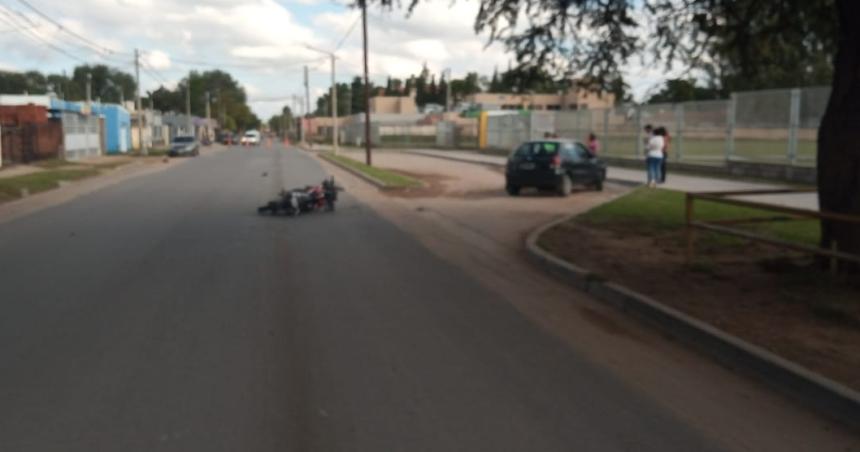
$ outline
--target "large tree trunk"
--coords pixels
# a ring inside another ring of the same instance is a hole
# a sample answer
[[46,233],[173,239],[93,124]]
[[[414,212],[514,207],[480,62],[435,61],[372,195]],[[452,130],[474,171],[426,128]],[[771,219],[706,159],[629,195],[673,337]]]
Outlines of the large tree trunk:
[[[860,0],[836,0],[840,24],[838,46],[834,67],[834,77],[831,96],[819,130],[817,161],[820,210],[860,216]],[[822,246],[830,249],[834,244],[841,251],[860,255],[860,224],[851,224],[843,222],[822,221]],[[858,265],[844,265],[847,270],[858,271]]]

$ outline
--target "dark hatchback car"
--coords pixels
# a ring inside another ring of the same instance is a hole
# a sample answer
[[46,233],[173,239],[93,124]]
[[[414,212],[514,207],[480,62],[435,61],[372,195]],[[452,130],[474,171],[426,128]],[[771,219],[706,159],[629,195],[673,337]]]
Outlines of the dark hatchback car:
[[183,156],[197,156],[199,153],[199,147],[200,145],[194,136],[177,136],[172,140],[168,155],[172,157]]
[[506,170],[506,191],[513,196],[518,195],[522,188],[533,187],[543,190],[554,190],[561,196],[567,196],[575,185],[582,185],[602,190],[606,174],[606,164],[591,154],[584,145],[573,140],[563,140],[551,139],[526,142],[516,149],[509,157]]

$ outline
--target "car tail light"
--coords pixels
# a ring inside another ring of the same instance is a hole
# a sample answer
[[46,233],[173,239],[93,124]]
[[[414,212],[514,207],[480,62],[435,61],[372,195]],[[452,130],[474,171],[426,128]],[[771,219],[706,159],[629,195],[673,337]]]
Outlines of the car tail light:
[[562,162],[561,160],[561,156],[558,154],[556,154],[553,158],[551,164],[552,167],[556,168],[560,167]]

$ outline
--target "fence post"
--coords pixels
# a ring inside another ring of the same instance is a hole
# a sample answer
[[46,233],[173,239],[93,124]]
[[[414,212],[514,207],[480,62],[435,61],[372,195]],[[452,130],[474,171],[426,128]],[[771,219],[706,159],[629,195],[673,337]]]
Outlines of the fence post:
[[725,152],[725,160],[728,161],[733,158],[735,151],[735,125],[736,117],[737,95],[736,93],[732,93],[728,104],[727,113],[727,126]]
[[636,105],[635,122],[636,131],[635,136],[635,142],[636,144],[635,148],[636,158],[640,158],[642,154],[642,147],[643,143],[642,139],[641,108]]
[[798,144],[798,131],[800,120],[800,113],[801,93],[800,89],[796,88],[790,91],[790,108],[788,153],[787,157],[791,165],[796,164]]
[[695,232],[693,224],[694,216],[694,196],[689,192],[685,194],[685,222],[686,226],[685,228],[686,250],[685,254],[687,265],[692,264],[695,256]]
[[675,149],[676,161],[682,161],[683,143],[684,115],[684,103],[677,103],[675,106],[676,128],[676,136],[673,142],[676,144]]
[[609,123],[610,113],[611,109],[604,109],[604,113],[603,136],[604,137],[603,142],[604,152],[608,152],[609,148]]

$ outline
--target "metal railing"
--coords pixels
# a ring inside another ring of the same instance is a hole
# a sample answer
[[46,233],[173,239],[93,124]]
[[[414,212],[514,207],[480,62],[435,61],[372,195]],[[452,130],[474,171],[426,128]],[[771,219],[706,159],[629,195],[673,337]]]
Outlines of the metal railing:
[[[751,232],[733,226],[804,220],[827,220],[852,223],[860,225],[860,216],[818,211],[736,198],[740,196],[815,193],[815,188],[807,189],[781,189],[711,192],[686,192],[685,208],[686,226],[686,257],[688,262],[692,262],[695,257],[696,230],[700,229],[750,240],[800,252],[831,258],[831,268],[835,270],[839,260],[860,264],[860,256],[839,251],[835,242],[832,249],[807,245]],[[695,203],[699,200],[755,209],[766,212],[772,212],[778,215],[733,218],[705,221],[695,220]]]

